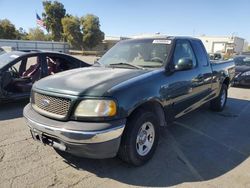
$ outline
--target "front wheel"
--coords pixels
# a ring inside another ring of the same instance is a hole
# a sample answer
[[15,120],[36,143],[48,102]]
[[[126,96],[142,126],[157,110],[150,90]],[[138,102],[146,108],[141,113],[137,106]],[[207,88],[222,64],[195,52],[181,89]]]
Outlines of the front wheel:
[[123,134],[119,151],[118,156],[124,161],[133,165],[138,166],[142,165],[152,158],[158,144],[159,134],[159,124],[156,115],[152,112],[143,110],[139,110],[129,118],[125,129]]
[[221,88],[221,90],[219,96],[211,101],[210,104],[210,108],[214,111],[221,111],[223,110],[225,106],[227,101],[228,88],[224,83]]

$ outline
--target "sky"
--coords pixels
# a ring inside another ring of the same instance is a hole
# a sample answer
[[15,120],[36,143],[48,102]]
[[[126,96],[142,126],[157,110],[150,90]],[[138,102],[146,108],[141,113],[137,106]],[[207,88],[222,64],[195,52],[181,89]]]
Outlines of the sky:
[[[178,35],[197,36],[201,35],[216,36],[238,36],[244,38],[250,43],[250,0],[162,0],[89,0],[58,0],[65,5],[66,12],[79,17],[91,13],[99,17],[102,31],[108,36],[128,36],[144,34],[153,34],[157,32],[169,35]],[[22,27],[27,31],[31,28],[36,27],[36,12],[41,16],[43,11],[42,0],[0,0],[0,19],[9,19],[17,28]]]

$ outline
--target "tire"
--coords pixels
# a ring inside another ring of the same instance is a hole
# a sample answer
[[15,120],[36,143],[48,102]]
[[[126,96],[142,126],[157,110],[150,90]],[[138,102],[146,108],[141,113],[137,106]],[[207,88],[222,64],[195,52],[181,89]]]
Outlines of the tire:
[[219,96],[214,99],[210,102],[210,108],[214,111],[215,111],[219,112],[223,110],[225,106],[227,101],[228,87],[224,84],[222,84],[221,90]]
[[159,138],[159,123],[157,117],[153,112],[140,109],[133,114],[128,119],[126,127],[122,136],[121,143],[118,154],[119,158],[126,162],[135,166],[140,166],[144,164],[151,159],[157,147]]

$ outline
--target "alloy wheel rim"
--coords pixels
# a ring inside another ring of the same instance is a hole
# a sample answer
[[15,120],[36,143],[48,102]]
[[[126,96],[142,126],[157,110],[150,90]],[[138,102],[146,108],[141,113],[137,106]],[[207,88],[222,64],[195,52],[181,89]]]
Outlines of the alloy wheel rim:
[[137,152],[140,156],[144,156],[148,154],[151,150],[154,143],[155,135],[155,130],[153,124],[150,122],[145,122],[141,127],[138,132],[136,140],[136,150]]

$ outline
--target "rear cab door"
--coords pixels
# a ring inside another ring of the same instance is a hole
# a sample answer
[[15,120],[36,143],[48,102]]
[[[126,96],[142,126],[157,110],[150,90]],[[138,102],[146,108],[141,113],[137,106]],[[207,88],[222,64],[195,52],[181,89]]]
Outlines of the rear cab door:
[[194,50],[195,55],[197,59],[197,65],[199,70],[199,74],[197,77],[197,78],[199,81],[200,86],[199,89],[201,91],[199,91],[204,97],[205,103],[206,101],[206,100],[210,99],[210,98],[212,94],[212,87],[213,73],[208,55],[205,48],[203,44],[200,40],[194,39],[192,39],[191,42],[192,46]]

